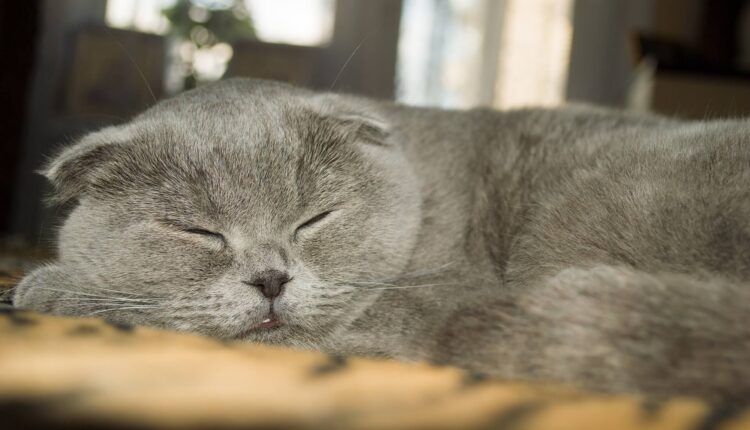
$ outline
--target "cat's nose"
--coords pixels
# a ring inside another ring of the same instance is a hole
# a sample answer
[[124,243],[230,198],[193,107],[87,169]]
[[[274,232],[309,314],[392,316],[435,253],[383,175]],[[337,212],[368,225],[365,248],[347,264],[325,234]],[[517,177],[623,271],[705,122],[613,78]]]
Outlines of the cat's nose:
[[254,276],[248,281],[243,281],[244,283],[258,288],[266,298],[272,299],[280,295],[283,290],[285,284],[289,282],[290,278],[287,273],[276,270],[266,270],[268,271],[261,272]]

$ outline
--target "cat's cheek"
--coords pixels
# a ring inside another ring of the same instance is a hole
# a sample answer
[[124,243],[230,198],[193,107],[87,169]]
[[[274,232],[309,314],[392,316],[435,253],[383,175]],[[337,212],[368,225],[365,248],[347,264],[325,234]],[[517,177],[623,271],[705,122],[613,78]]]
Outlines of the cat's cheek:
[[124,249],[129,249],[128,255],[123,257],[122,262],[128,261],[134,271],[140,270],[143,274],[153,278],[184,282],[199,282],[205,279],[217,277],[231,265],[232,257],[228,250],[211,247],[199,246],[194,243],[169,237],[159,237],[140,235],[133,238],[130,246]]
[[342,241],[336,234],[347,234],[347,232],[336,231],[336,228],[331,230],[303,242],[301,246],[300,254],[305,265],[318,275],[323,276],[341,271],[341,267],[346,267],[352,263],[352,255],[356,253],[356,249],[347,241]]

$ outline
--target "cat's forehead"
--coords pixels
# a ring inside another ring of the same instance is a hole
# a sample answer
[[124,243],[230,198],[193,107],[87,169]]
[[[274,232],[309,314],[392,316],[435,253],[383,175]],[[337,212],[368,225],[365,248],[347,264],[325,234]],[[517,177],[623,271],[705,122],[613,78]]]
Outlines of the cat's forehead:
[[388,129],[368,106],[338,95],[320,95],[282,85],[257,85],[251,81],[229,82],[189,92],[158,104],[124,125],[109,128],[90,134],[56,158],[47,169],[46,176],[58,186],[61,200],[85,193],[105,197],[127,196],[128,202],[143,203],[153,202],[156,208],[204,208],[206,213],[233,212],[253,211],[249,218],[256,218],[259,213],[292,212],[313,202],[346,201],[366,188],[379,185],[378,158],[391,152]]
[[302,109],[284,104],[270,103],[265,100],[250,101],[233,99],[223,100],[199,100],[187,102],[167,103],[159,109],[147,112],[134,123],[141,135],[145,135],[152,139],[161,139],[175,144],[193,146],[197,150],[214,147],[219,144],[226,149],[234,146],[246,149],[283,143],[288,147],[299,133],[296,126],[304,116]]
[[[346,199],[346,194],[365,172],[357,167],[364,161],[352,147],[344,143],[332,125],[304,108],[276,103],[257,103],[251,108],[244,104],[240,107],[222,104],[222,109],[210,109],[210,104],[199,100],[194,103],[161,110],[150,116],[143,116],[132,130],[140,153],[138,159],[144,160],[142,168],[147,176],[155,178],[160,190],[155,196],[166,207],[181,207],[183,212],[194,210],[204,213],[248,220],[264,219],[272,224],[284,223],[284,214],[293,216],[311,204]],[[352,174],[357,169],[360,175]]]
[[244,82],[229,81],[204,90],[192,91],[160,103],[135,119],[128,128],[136,141],[169,153],[174,158],[185,159],[191,164],[220,162],[226,165],[229,173],[238,170],[251,172],[266,169],[277,171],[281,169],[287,174],[300,169],[321,167],[320,159],[330,164],[340,161],[351,161],[354,146],[343,144],[358,127],[324,112],[330,105],[321,109],[321,105],[313,102],[313,96],[306,91],[283,85],[248,85]]

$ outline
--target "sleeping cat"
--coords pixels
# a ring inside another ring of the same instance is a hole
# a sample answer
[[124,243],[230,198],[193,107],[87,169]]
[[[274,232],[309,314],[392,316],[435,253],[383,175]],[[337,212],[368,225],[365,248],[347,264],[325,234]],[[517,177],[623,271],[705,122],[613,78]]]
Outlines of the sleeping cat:
[[658,396],[680,394],[722,399],[750,396],[750,122],[743,120],[687,122],[579,106],[499,112],[487,110],[452,111],[409,107],[341,95],[319,93],[263,80],[230,80],[200,88],[161,102],[126,124],[91,133],[56,156],[43,172],[54,185],[57,202],[76,202],[59,234],[59,261],[30,273],[16,289],[14,302],[17,307],[58,314],[100,316],[115,321],[197,332],[221,338],[313,348],[339,354],[358,354],[447,363],[508,378],[563,381],[596,390],[640,392]]

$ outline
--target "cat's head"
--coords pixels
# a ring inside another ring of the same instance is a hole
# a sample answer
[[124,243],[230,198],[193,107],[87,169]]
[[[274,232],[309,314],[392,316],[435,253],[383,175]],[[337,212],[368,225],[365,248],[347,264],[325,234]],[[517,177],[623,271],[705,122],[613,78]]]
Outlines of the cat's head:
[[398,275],[407,264],[415,244],[420,214],[418,187],[400,146],[397,131],[367,102],[343,96],[319,94],[272,82],[233,80],[208,86],[160,103],[127,124],[92,133],[56,156],[43,172],[55,186],[56,200],[77,202],[59,234],[59,262],[30,274],[19,286],[14,302],[20,307],[63,314],[103,316],[120,321],[200,332],[215,336],[307,345],[329,334],[355,316],[378,295],[372,286]]

